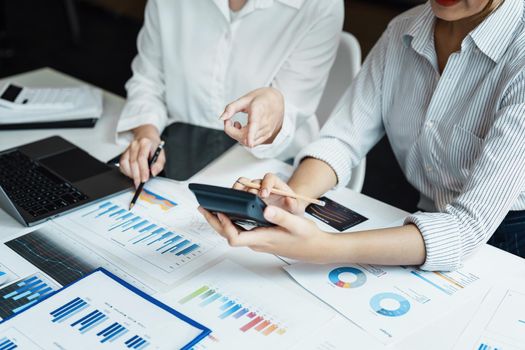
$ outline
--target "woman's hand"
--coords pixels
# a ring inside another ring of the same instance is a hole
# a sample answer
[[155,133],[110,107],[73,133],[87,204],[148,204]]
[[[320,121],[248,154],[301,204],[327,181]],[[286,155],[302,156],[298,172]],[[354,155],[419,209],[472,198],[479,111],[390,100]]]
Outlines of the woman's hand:
[[248,247],[256,251],[268,253],[299,260],[317,263],[327,263],[332,261],[331,253],[333,242],[333,235],[320,230],[315,223],[300,216],[295,215],[275,206],[268,206],[264,212],[264,218],[278,226],[272,227],[257,228],[249,231],[245,231],[232,223],[226,215],[220,213],[216,216],[199,206],[199,211],[216,231],[227,240],[231,247]]
[[[284,116],[284,100],[283,96],[277,89],[268,87],[255,90],[227,105],[220,119],[224,121],[224,129],[225,133],[243,145],[251,148],[261,144],[271,144],[281,129]],[[248,120],[247,125],[243,126],[238,122],[232,122],[231,119],[237,112],[243,112],[248,114]]]
[[[158,130],[152,125],[144,125],[133,130],[134,135],[134,139],[127,149],[122,155],[120,159],[120,169],[123,174],[133,179],[135,187],[138,187],[141,182],[146,182],[150,176],[150,169],[148,163],[150,157],[152,157],[161,140]],[[151,175],[154,176],[161,172],[164,167],[166,159],[164,150],[163,149],[157,160],[151,167]]]
[[292,193],[294,192],[287,184],[278,177],[271,173],[267,173],[262,180],[259,179],[250,181],[261,185],[260,190],[252,189],[241,184],[244,182],[249,182],[250,180],[246,178],[240,178],[233,186],[234,189],[247,191],[255,194],[262,198],[267,205],[271,205],[279,207],[297,215],[303,215],[306,207],[308,203],[289,197],[277,195],[271,193],[272,189],[276,189]]

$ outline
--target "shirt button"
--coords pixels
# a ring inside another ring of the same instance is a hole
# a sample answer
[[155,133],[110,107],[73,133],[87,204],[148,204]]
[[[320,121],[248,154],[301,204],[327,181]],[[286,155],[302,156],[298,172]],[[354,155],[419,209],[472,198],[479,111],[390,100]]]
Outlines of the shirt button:
[[434,122],[430,121],[427,121],[426,123],[426,127],[431,128],[434,126]]

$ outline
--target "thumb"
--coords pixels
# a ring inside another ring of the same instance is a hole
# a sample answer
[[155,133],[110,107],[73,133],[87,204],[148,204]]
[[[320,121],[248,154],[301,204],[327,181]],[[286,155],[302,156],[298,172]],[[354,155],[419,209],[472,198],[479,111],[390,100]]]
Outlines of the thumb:
[[290,213],[280,208],[273,206],[269,206],[264,210],[264,215],[265,219],[272,223],[284,228],[291,232],[295,232],[301,230],[305,228],[305,220],[300,217]]

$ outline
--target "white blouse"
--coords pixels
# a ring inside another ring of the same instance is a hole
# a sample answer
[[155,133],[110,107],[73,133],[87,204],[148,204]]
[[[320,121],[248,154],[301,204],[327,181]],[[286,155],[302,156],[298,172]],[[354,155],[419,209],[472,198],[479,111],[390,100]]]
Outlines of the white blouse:
[[143,124],[154,124],[160,131],[173,122],[184,122],[215,129],[223,129],[223,122],[218,120],[226,105],[247,93],[260,87],[271,86],[281,91],[285,98],[285,115],[282,128],[272,144],[258,146],[250,151],[258,157],[277,157],[284,159],[291,157],[318,135],[318,125],[315,113],[337,50],[344,14],[343,0],[249,0],[243,8],[232,17],[227,0],[149,0],[146,8],[144,25],[138,36],[138,54],[132,62],[133,77],[126,84],[128,97],[117,128],[121,140],[130,142],[130,130]]
[[[393,20],[369,56],[338,107],[321,132],[321,138],[297,155],[297,161],[308,156],[324,160],[335,170],[340,185],[345,185],[351,177],[351,171],[374,145],[386,133],[398,161],[407,179],[421,193],[420,208],[428,212],[411,215],[405,222],[416,224],[423,236],[426,248],[426,261],[422,268],[430,270],[448,270],[460,267],[464,259],[489,239],[510,210],[525,210],[525,0],[505,0],[502,5],[476,28],[463,40],[460,51],[451,55],[442,74],[439,73],[434,43],[434,29],[435,17],[428,3],[413,9]],[[384,181],[390,181],[386,173]]]

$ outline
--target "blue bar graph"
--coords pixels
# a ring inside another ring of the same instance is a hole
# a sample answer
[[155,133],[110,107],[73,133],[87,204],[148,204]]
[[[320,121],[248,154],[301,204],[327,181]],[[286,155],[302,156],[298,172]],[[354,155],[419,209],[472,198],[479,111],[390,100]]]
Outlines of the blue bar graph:
[[146,348],[149,344],[149,342],[145,339],[137,335],[136,335],[126,341],[125,344],[128,348],[138,349],[141,350]]
[[169,230],[150,220],[145,216],[137,215],[141,211],[130,212],[121,205],[118,205],[111,202],[106,202],[83,216],[88,215],[89,219],[98,221],[102,220],[107,226],[107,239],[121,243],[126,246],[129,244],[132,249],[142,249],[146,246],[150,246],[153,252],[157,252],[162,255],[174,255],[185,262],[187,257],[192,257],[203,252],[203,246],[199,242],[195,242],[189,237]]
[[236,305],[225,312],[219,316],[219,318],[224,319],[228,317],[237,311],[242,308],[242,305],[236,304],[238,305]]
[[225,310],[234,305],[236,303],[233,301],[229,301],[227,302],[219,308],[222,310]]
[[6,337],[4,337],[0,339],[0,350],[12,350],[17,348],[18,347],[15,342],[10,339]]
[[55,286],[50,286],[44,279],[38,275],[32,275],[20,281],[11,284],[5,287],[0,290],[0,318],[5,319],[12,315],[20,312],[35,304],[40,300],[55,290]]
[[107,320],[108,318],[104,313],[99,311],[100,310],[95,310],[75,321],[70,326],[74,328],[79,326],[78,331],[83,334],[86,333]]
[[205,306],[213,302],[218,299],[223,295],[220,294],[216,294],[207,299],[202,302],[201,302],[200,306]]
[[116,322],[111,325],[100,332],[96,335],[102,337],[101,341],[99,342],[103,343],[107,342],[111,342],[119,338],[129,331],[123,326],[117,322]]
[[199,245],[197,244],[193,244],[193,245],[187,248],[176,253],[176,256],[186,255],[199,248]]
[[54,317],[51,322],[59,322],[59,323],[64,321],[83,310],[89,306],[87,302],[80,298],[76,298],[55,311],[51,312],[51,315]]
[[250,311],[248,310],[250,309],[245,308],[236,313],[233,317],[236,319],[238,319],[243,316]]

